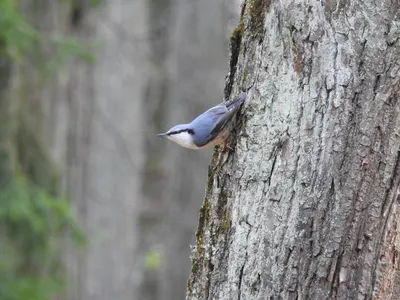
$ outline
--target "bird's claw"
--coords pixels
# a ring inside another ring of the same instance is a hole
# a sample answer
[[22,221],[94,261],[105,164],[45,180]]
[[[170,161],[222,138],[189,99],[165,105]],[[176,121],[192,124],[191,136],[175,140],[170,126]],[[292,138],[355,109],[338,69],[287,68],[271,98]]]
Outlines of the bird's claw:
[[223,145],[222,152],[226,152],[228,149],[232,151],[234,151],[234,149],[228,144],[230,144],[229,141],[225,141]]

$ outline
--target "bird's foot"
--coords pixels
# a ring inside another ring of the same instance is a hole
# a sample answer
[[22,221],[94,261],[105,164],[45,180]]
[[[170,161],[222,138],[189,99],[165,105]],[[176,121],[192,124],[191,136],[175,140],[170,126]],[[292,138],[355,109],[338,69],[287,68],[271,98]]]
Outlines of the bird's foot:
[[232,146],[233,146],[229,140],[227,140],[223,143],[222,152],[228,152],[226,151],[231,150],[233,153],[234,149]]

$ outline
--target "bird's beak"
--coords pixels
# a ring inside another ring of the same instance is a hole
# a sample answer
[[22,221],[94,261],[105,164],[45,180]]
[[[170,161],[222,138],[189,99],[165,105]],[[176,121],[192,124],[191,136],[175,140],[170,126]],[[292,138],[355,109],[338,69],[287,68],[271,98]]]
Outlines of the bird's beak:
[[158,136],[166,136],[168,134],[166,133],[162,133],[158,134]]

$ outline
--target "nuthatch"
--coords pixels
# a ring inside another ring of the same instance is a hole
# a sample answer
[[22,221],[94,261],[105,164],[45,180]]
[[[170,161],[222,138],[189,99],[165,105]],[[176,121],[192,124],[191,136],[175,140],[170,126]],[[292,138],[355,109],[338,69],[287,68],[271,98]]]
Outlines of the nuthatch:
[[173,127],[165,133],[157,134],[160,136],[164,136],[169,139],[186,148],[193,149],[201,149],[219,144],[225,143],[229,135],[232,128],[232,118],[239,109],[241,105],[246,99],[246,93],[243,92],[229,104],[220,104],[211,108],[197,117],[190,124],[180,124]]

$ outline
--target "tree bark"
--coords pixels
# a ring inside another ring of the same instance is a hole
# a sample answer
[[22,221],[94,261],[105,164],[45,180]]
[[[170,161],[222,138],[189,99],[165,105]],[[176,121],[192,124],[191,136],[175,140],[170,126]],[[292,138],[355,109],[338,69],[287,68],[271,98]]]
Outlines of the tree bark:
[[231,62],[225,90],[226,99],[235,95],[242,89],[248,90],[248,98],[237,123],[235,151],[228,155],[215,150],[210,168],[205,200],[200,212],[196,246],[193,253],[191,274],[188,283],[187,299],[398,299],[400,285],[398,260],[400,217],[398,192],[400,176],[400,106],[399,102],[400,90],[400,9],[397,1],[286,1],[248,0],[243,3],[241,19],[231,38]]

